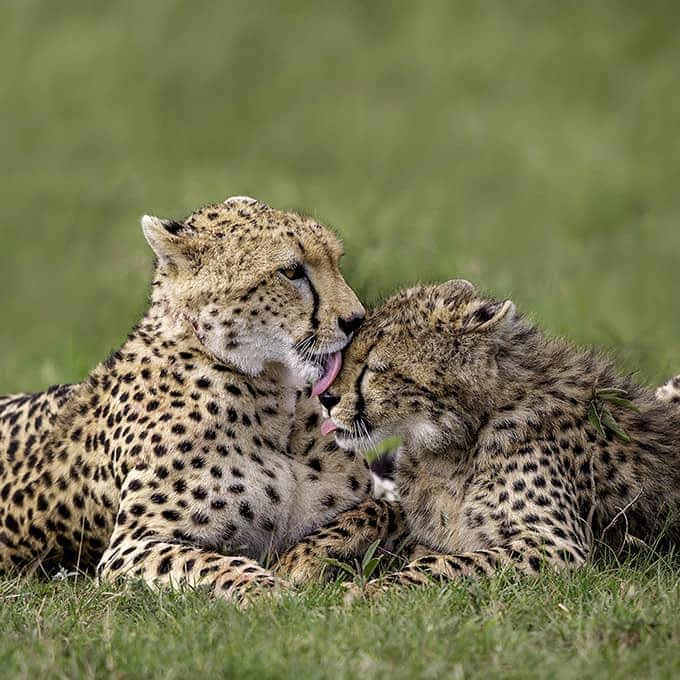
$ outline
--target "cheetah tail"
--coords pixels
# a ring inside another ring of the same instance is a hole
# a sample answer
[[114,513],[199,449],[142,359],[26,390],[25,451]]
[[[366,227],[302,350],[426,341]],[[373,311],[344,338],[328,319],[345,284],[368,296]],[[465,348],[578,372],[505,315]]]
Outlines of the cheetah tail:
[[680,404],[680,375],[673,378],[657,389],[655,394],[657,398],[663,401]]

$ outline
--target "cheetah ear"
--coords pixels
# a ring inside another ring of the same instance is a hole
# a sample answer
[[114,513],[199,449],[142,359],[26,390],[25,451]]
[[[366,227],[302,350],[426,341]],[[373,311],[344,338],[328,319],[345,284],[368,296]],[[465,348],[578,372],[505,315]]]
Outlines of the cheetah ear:
[[164,220],[154,216],[144,215],[141,221],[142,230],[147,241],[156,255],[160,264],[180,268],[189,264],[188,250],[185,237],[188,231],[183,223],[171,220]]
[[[429,294],[424,305],[430,324],[440,330],[446,327],[450,329],[460,329],[462,322],[461,309],[465,309],[468,302],[473,298],[475,289],[469,281],[462,279],[454,279],[438,284],[429,288]],[[422,294],[422,289],[412,289],[415,295]]]
[[496,327],[501,323],[510,321],[515,318],[516,308],[514,303],[510,300],[501,301],[491,300],[479,300],[470,304],[465,311],[462,326],[465,332],[484,332],[492,329]]

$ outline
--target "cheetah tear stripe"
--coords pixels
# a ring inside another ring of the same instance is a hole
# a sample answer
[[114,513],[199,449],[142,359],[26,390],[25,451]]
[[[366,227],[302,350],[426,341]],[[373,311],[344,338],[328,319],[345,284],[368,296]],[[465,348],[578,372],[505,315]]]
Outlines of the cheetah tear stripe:
[[329,355],[324,366],[324,373],[321,377],[318,382],[315,383],[312,389],[312,396],[318,396],[325,392],[331,385],[337,376],[342,366],[342,355],[339,351]]

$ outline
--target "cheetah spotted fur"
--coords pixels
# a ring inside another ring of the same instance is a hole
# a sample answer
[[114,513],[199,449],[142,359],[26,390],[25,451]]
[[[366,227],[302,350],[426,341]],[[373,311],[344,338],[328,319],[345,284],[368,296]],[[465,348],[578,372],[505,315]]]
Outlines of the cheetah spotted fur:
[[[397,464],[396,483],[403,508],[386,503],[370,503],[371,515],[350,511],[302,541],[285,567],[291,579],[299,582],[320,577],[319,557],[337,553],[343,543],[359,551],[378,538],[393,543],[392,531],[411,534],[404,568],[371,584],[367,590],[379,592],[390,583],[408,585],[491,572],[508,565],[533,575],[544,567],[567,571],[582,566],[598,547],[617,550],[631,543],[677,544],[680,533],[680,412],[675,406],[680,379],[662,389],[659,400],[653,392],[618,374],[607,359],[592,351],[578,349],[561,340],[549,339],[516,311],[513,303],[486,298],[467,281],[453,281],[436,286],[412,288],[396,295],[369,316],[345,354],[344,365],[332,387],[320,398],[330,414],[337,442],[349,450],[364,449],[387,436],[400,436],[403,444]],[[596,388],[633,401],[634,409],[612,401],[606,403],[625,436],[592,425],[588,413]]]
[[671,403],[680,405],[680,376],[676,376],[660,387],[656,391],[657,398]]
[[319,404],[302,393],[306,381],[318,379],[327,354],[344,348],[364,314],[363,308],[339,272],[340,243],[333,233],[313,220],[277,210],[253,199],[239,197],[202,208],[181,222],[144,216],[142,229],[157,258],[149,309],[122,347],[79,384],[53,388],[41,394],[0,398],[0,572],[52,572],[61,567],[97,570],[101,579],[136,576],[152,584],[203,584],[219,595],[240,597],[253,589],[275,588],[278,580],[260,564],[292,546],[298,539],[369,497],[373,480],[362,458],[318,436]]

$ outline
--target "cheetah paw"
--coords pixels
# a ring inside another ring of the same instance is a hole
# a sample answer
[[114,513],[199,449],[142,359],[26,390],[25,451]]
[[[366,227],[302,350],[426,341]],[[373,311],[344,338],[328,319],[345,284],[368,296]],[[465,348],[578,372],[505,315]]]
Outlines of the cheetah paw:
[[255,600],[264,597],[279,598],[293,586],[286,581],[268,574],[261,575],[243,575],[236,578],[225,576],[216,583],[214,592],[217,596],[238,602],[240,607],[245,608]]
[[321,584],[330,582],[333,578],[336,572],[336,568],[328,561],[319,555],[301,555],[294,552],[286,555],[279,561],[275,567],[276,574],[291,584],[298,585],[313,583]]
[[350,604],[358,600],[376,600],[389,590],[389,583],[384,579],[375,579],[366,583],[348,582],[343,584],[344,589],[343,600],[344,604]]

